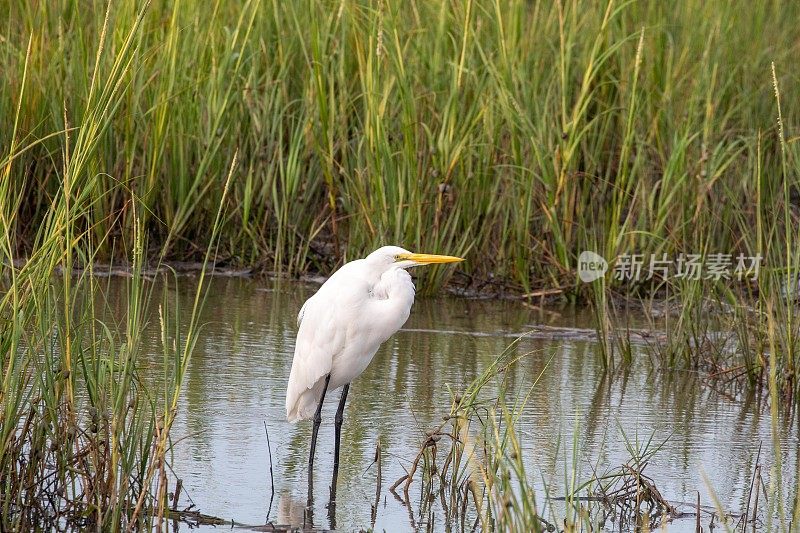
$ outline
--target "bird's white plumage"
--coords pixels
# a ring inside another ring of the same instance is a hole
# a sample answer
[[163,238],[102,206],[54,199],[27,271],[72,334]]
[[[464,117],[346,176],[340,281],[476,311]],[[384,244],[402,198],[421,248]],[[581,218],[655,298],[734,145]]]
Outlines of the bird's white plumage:
[[414,264],[397,260],[398,255],[411,253],[401,248],[392,246],[378,249],[366,258],[347,263],[331,276],[302,307],[298,315],[298,331],[286,399],[287,419],[292,422],[312,417],[320,400],[326,376],[330,373],[329,392],[350,382],[363,372],[382,343],[398,330],[408,318],[416,293],[411,277],[405,269]]

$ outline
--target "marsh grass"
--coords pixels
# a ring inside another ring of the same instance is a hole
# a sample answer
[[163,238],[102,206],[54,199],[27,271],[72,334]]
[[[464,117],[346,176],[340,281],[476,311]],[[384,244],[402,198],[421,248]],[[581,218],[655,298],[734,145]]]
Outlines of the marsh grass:
[[[730,212],[730,220],[741,229],[740,246],[763,258],[760,271],[748,273],[741,279],[664,279],[651,281],[650,286],[636,287],[624,299],[616,299],[609,295],[617,289],[603,278],[588,285],[605,364],[612,365],[625,362],[629,357],[625,335],[626,325],[620,322],[618,308],[632,302],[650,315],[652,328],[666,333],[650,346],[657,362],[669,368],[683,367],[706,372],[712,380],[738,395],[753,390],[768,391],[770,403],[796,405],[800,384],[798,342],[800,323],[797,310],[800,260],[796,239],[800,224],[797,200],[798,159],[795,144],[785,137],[783,103],[776,67],[772,64],[771,76],[777,131],[777,179],[764,174],[769,165],[763,147],[764,137],[759,134],[752,158],[751,168],[754,198]],[[701,252],[706,256],[715,245],[710,240]],[[744,229],[752,226],[752,233]]]
[[[167,504],[165,462],[183,376],[190,359],[198,328],[197,318],[205,291],[205,270],[200,275],[193,307],[183,314],[165,289],[156,317],[152,312],[157,296],[141,274],[147,258],[148,237],[143,220],[148,206],[135,193],[125,199],[126,225],[114,238],[127,251],[131,267],[124,309],[115,314],[103,306],[101,282],[92,275],[92,265],[111,238],[112,230],[93,217],[112,193],[97,187],[107,176],[99,171],[96,158],[130,88],[133,64],[140,53],[141,26],[146,10],[133,13],[127,27],[110,26],[110,8],[98,36],[94,67],[86,83],[84,107],[78,113],[62,108],[63,126],[52,139],[60,138],[59,165],[49,167],[56,187],[48,190],[47,205],[24,246],[25,206],[34,176],[17,168],[26,166],[24,155],[49,141],[19,134],[19,123],[24,122],[20,104],[8,151],[0,161],[0,253],[2,376],[0,431],[0,529],[8,530],[92,528],[106,531],[160,526]],[[163,353],[163,389],[149,387],[139,374],[140,336],[147,323],[157,320],[161,325]],[[33,80],[29,77],[38,45],[34,36],[30,39],[17,99],[20,103],[29,98]],[[225,189],[211,231],[205,262],[209,262],[222,215]],[[17,254],[27,247],[25,257]]]
[[[700,250],[744,252],[768,248],[770,236],[792,237],[772,220],[791,216],[791,206],[776,200],[795,193],[794,138],[784,130],[797,122],[793,102],[783,101],[781,132],[776,126],[771,65],[789,95],[796,81],[786,74],[798,49],[793,3],[763,2],[747,11],[716,2],[689,1],[672,10],[658,2],[558,2],[535,4],[518,0],[484,0],[452,3],[312,0],[303,4],[262,0],[205,5],[155,0],[142,18],[123,98],[84,163],[99,173],[80,190],[95,201],[78,222],[99,235],[97,257],[129,259],[131,243],[118,238],[133,226],[132,197],[143,201],[139,216],[152,248],[173,258],[202,257],[220,197],[230,155],[238,149],[242,164],[226,200],[229,215],[221,223],[221,251],[230,261],[293,273],[329,270],[385,242],[467,256],[469,273],[483,278],[491,273],[523,289],[563,287],[572,296],[584,292],[574,277],[574,258],[589,244],[609,258],[621,253],[670,253]],[[69,127],[64,118],[80,116],[90,95],[95,50],[102,27],[104,2],[19,2],[2,15],[6,43],[0,55],[2,94],[19,95],[27,42],[31,43],[26,96],[0,101],[0,115],[12,118],[19,106],[18,139],[40,139]],[[18,246],[26,253],[62,181],[52,162],[62,150],[62,136],[48,138],[25,152],[10,173],[19,202]],[[107,48],[117,50],[138,14],[132,4],[111,4]],[[445,271],[431,270],[422,281],[426,288],[443,282]],[[110,68],[115,54],[101,54],[98,67]],[[0,132],[0,146],[10,146],[11,131]],[[758,208],[752,203],[758,189],[763,193]]]

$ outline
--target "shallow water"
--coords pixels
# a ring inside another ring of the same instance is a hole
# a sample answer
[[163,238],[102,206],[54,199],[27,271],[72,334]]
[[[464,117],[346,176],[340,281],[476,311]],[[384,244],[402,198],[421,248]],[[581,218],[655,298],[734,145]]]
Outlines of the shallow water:
[[[339,530],[350,531],[370,527],[376,477],[373,457],[378,438],[382,444],[383,485],[374,530],[401,531],[428,528],[427,518],[418,516],[419,482],[412,484],[411,511],[390,495],[387,488],[404,473],[428,431],[449,411],[449,390],[460,391],[520,334],[534,330],[534,338],[525,338],[514,349],[520,354],[530,353],[508,372],[515,389],[526,392],[540,373],[519,425],[527,471],[539,489],[547,482],[552,496],[564,495],[565,476],[575,462],[582,481],[589,478],[593,470],[618,467],[630,458],[624,439],[667,441],[645,470],[668,501],[695,502],[698,490],[703,504],[712,505],[712,491],[728,511],[741,512],[749,489],[759,443],[768,451],[773,441],[769,414],[755,398],[732,398],[714,391],[692,372],[657,372],[644,345],[634,347],[634,362],[629,369],[611,376],[604,372],[591,335],[591,316],[579,310],[535,310],[514,302],[439,297],[418,299],[406,327],[383,346],[365,373],[353,383],[345,415],[336,519]],[[267,521],[303,526],[310,422],[291,425],[285,421],[284,394],[291,364],[297,311],[316,286],[293,283],[261,283],[249,279],[214,279],[203,316],[204,326],[187,374],[180,412],[173,431],[174,453],[171,462],[190,498],[182,497],[182,507],[192,502],[201,512],[247,524],[263,524]],[[315,527],[329,527],[325,509],[333,455],[333,415],[340,393],[329,394],[320,431],[315,470]],[[780,421],[783,483],[789,494],[795,494],[799,439],[796,424]],[[264,424],[271,440],[275,495],[270,511],[270,462]],[[193,281],[184,279],[179,292],[188,311]],[[673,522],[669,531],[695,531],[693,519]],[[761,459],[766,474],[775,461],[765,451]],[[156,327],[144,335],[145,343],[158,342]],[[441,519],[432,528],[445,530]]]

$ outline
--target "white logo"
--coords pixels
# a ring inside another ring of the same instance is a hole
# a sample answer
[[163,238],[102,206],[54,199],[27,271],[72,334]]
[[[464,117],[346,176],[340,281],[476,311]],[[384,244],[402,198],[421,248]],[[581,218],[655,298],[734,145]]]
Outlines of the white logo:
[[581,280],[586,283],[592,282],[604,276],[608,269],[608,263],[603,257],[592,251],[584,251],[579,255],[578,262],[578,273]]
[[[763,257],[759,254],[747,257],[743,252],[736,255],[732,253],[713,253],[705,255],[694,253],[681,253],[671,259],[667,253],[650,254],[649,258],[644,254],[634,254],[624,253],[613,259],[612,280],[634,282],[654,279],[663,281],[672,278],[690,280],[708,280],[721,281],[737,279],[739,281],[757,281]],[[603,257],[592,251],[582,251],[578,259],[578,275],[583,282],[590,283],[604,276],[609,268],[609,264]]]

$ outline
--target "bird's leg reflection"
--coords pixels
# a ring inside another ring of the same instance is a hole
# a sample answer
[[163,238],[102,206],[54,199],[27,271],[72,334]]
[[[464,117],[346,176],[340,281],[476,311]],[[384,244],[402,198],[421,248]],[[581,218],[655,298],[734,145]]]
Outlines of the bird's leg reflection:
[[308,468],[308,488],[307,511],[307,516],[309,523],[309,527],[313,522],[313,467],[317,438],[319,427],[321,423],[321,413],[326,393],[330,379],[330,373],[326,377],[321,396],[314,416]]
[[313,491],[309,491],[308,499],[304,511],[303,516],[303,520],[302,531],[313,530]]
[[330,530],[336,530],[336,500],[330,500],[328,504],[328,514],[329,524]]

